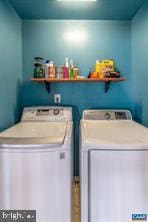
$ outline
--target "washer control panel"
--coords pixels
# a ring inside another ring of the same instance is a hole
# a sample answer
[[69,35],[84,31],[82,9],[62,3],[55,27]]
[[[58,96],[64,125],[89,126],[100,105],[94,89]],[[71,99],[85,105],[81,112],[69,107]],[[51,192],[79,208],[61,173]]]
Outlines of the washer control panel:
[[44,107],[28,107],[24,108],[22,116],[21,121],[72,121],[72,108],[70,107],[63,107],[57,106],[59,107],[52,106],[47,107],[42,106]]
[[85,110],[83,113],[83,119],[88,120],[132,120],[132,116],[130,111],[126,110]]

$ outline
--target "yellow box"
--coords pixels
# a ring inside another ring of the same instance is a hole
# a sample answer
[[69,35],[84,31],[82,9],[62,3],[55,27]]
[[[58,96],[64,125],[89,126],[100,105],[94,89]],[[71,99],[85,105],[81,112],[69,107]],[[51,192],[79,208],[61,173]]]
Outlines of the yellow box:
[[106,72],[110,71],[114,71],[115,69],[115,64],[114,60],[102,60],[101,62],[97,60],[96,63],[96,72],[99,74],[100,78],[104,78],[104,77],[106,73]]
[[107,71],[114,71],[115,69],[115,64],[114,60],[103,60],[102,63],[104,67],[105,67]]

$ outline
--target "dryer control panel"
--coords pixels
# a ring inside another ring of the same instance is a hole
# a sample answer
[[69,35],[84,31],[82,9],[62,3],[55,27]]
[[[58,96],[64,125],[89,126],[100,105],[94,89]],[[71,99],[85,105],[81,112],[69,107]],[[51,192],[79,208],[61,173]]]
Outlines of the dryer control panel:
[[56,121],[72,121],[72,108],[70,107],[52,106],[42,106],[38,107],[28,107],[24,108],[22,116],[21,121]]
[[88,120],[132,120],[132,116],[130,111],[126,110],[87,110],[83,111],[83,119]]

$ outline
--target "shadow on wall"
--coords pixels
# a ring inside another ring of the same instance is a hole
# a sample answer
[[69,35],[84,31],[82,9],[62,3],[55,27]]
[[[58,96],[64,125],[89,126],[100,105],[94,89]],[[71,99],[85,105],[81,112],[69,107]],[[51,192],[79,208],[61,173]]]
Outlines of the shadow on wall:
[[[8,93],[2,100],[1,98],[0,105],[0,131],[2,131],[12,126],[20,120],[21,108],[21,80],[18,79],[16,84],[15,86],[15,90],[14,94],[13,91],[14,89],[9,88],[11,89],[6,92]],[[11,93],[11,98],[9,98],[10,96]]]
[[74,137],[74,152],[73,150],[74,158],[74,175],[79,175],[79,160],[78,162],[79,158],[79,126],[81,115],[79,113],[78,107],[74,106],[72,106],[73,110],[73,125],[74,129],[73,127]]
[[14,105],[13,110],[13,112],[15,123],[19,122],[21,117],[22,109],[22,101],[21,96],[22,84],[21,80],[17,80],[16,96],[17,100],[16,98],[17,103],[18,104]]
[[140,104],[136,103],[134,105],[133,111],[134,109],[133,114],[135,121],[139,122],[140,124],[142,121],[142,117],[143,109],[143,105],[142,107],[140,102]]

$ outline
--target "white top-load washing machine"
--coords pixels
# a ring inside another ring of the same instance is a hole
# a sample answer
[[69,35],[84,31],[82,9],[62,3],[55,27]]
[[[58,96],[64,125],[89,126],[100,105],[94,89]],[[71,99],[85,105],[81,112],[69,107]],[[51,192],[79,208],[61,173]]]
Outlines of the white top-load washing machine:
[[87,110],[83,112],[83,118],[80,125],[80,165],[81,199],[81,222],[133,222],[138,220],[146,221],[148,212],[148,129],[132,120],[131,114],[129,111],[119,110]]
[[36,214],[37,222],[71,222],[71,217],[72,213],[71,209],[72,205],[72,124],[72,109],[67,107],[52,107],[48,106],[46,107],[34,107],[24,108],[22,116],[21,122],[10,128],[0,133],[0,209],[13,210],[36,210]]

